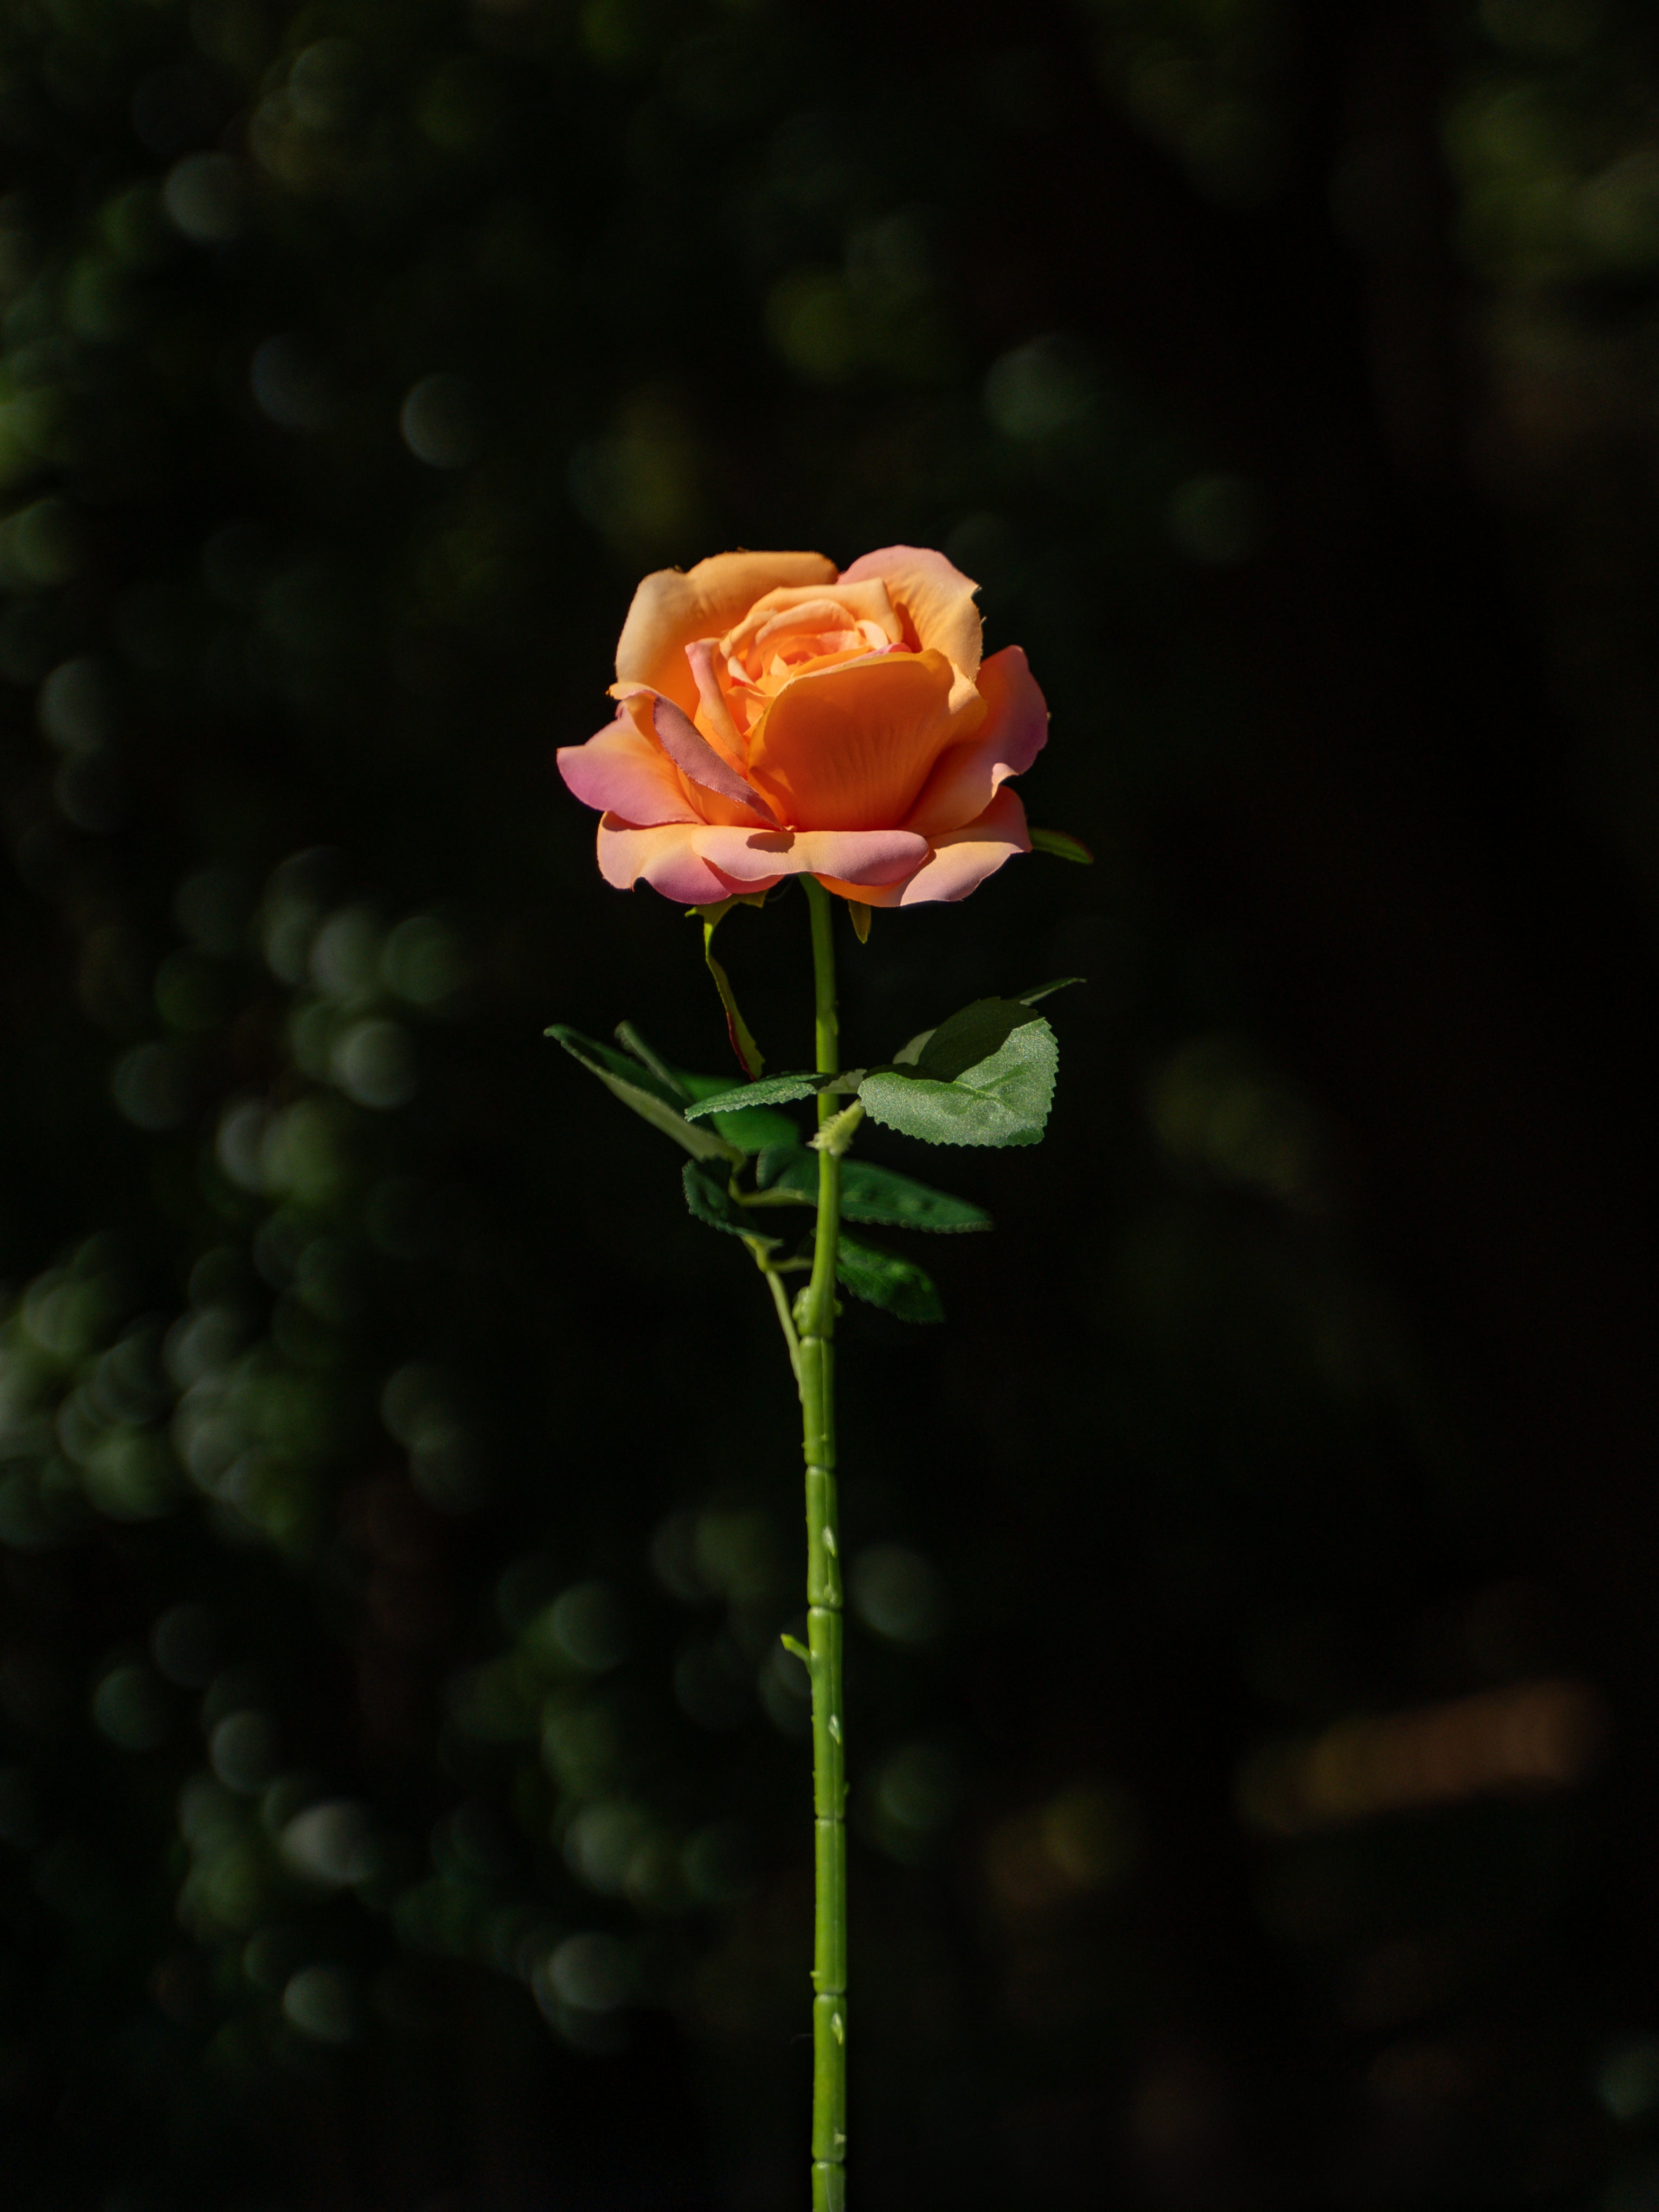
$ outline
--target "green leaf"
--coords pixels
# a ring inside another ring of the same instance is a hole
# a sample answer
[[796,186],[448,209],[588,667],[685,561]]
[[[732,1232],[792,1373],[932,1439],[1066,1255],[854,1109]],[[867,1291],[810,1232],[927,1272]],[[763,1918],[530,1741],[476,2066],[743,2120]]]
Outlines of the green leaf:
[[1014,1030],[1039,1018],[1018,1000],[988,998],[971,1003],[932,1031],[920,1048],[915,1065],[918,1075],[939,1082],[952,1082],[999,1050]]
[[[842,1216],[848,1220],[943,1233],[989,1230],[992,1218],[980,1206],[938,1191],[897,1171],[851,1158],[843,1164],[841,1185]],[[796,1193],[805,1200],[817,1200],[819,1164],[814,1154],[804,1148],[774,1169],[769,1187]]]
[[730,1097],[744,1102],[736,1109],[721,1111],[714,1116],[714,1127],[720,1135],[745,1152],[757,1152],[781,1146],[799,1147],[801,1140],[799,1130],[787,1115],[765,1107],[749,1104],[757,1085],[745,1085],[734,1091],[725,1077],[704,1076],[675,1069],[674,1073],[685,1088],[694,1106],[707,1097]]
[[774,1249],[783,1241],[733,1199],[722,1182],[696,1161],[687,1162],[683,1170],[683,1185],[688,1206],[694,1218],[708,1226],[730,1233],[759,1240]]
[[823,1091],[847,1091],[856,1090],[865,1071],[856,1070],[847,1074],[790,1073],[765,1079],[755,1084],[726,1088],[700,1097],[686,1109],[688,1118],[694,1121],[714,1113],[732,1112],[795,1101]]
[[675,1070],[649,1043],[634,1024],[624,1022],[618,1024],[614,1033],[617,1042],[633,1059],[643,1064],[673,1096],[677,1103],[683,1106],[692,1096]]
[[1091,851],[1079,841],[1065,832],[1034,828],[1030,828],[1028,832],[1032,849],[1082,865],[1092,865],[1095,857]]
[[935,1286],[924,1271],[909,1260],[844,1235],[838,1241],[837,1274],[842,1285],[854,1296],[914,1323],[936,1322],[944,1320],[944,1310]]
[[592,1073],[610,1076],[677,1110],[684,1102],[669,1077],[635,1057],[588,1037],[564,1024],[551,1025],[544,1034],[556,1040]]
[[1066,976],[1029,989],[1016,994],[1019,1003],[1029,1006],[1064,988],[1085,983],[1087,979],[1078,976]]
[[[860,1085],[859,1096],[872,1121],[927,1143],[1002,1146],[1040,1142],[1052,1104],[1058,1061],[1057,1042],[1047,1021],[1013,1002],[981,1002],[1015,1006],[1023,1019],[1006,1026],[1001,1044],[948,1081],[936,1077],[932,1066],[954,1066],[966,1047],[966,1030],[934,1057],[934,1047],[963,1016],[941,1026],[923,1050],[916,1075],[898,1069],[872,1072]],[[992,1022],[977,1029],[975,1035],[989,1033]]]
[[810,1160],[813,1190],[816,1194],[817,1169],[815,1156],[808,1153],[796,1133],[788,1145],[779,1144],[764,1147],[756,1161],[756,1183],[759,1189],[769,1188],[796,1158]]
[[714,1131],[695,1127],[687,1121],[665,1082],[642,1064],[564,1025],[556,1024],[546,1031],[635,1114],[672,1139],[698,1159],[718,1158],[735,1162],[742,1157],[740,1148]]

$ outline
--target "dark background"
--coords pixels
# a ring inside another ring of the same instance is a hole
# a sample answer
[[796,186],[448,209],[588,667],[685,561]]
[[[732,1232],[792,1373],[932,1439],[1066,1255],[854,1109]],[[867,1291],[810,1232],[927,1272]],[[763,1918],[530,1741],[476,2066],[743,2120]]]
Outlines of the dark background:
[[[803,1709],[775,1641],[801,1606],[797,1417],[768,1301],[738,1249],[686,1218],[673,1153],[540,1036],[630,1018],[686,1066],[731,1068],[695,928],[655,895],[607,891],[550,755],[600,726],[612,643],[639,574],[731,546],[941,545],[981,582],[989,646],[1025,645],[1054,713],[1026,804],[1098,859],[1014,862],[963,907],[878,915],[867,949],[842,930],[848,1049],[872,1058],[971,996],[1064,974],[1060,1095],[1039,1151],[886,1157],[988,1204],[996,1234],[934,1243],[945,1328],[848,1311],[842,1379],[854,1865],[853,2194],[860,2209],[1329,2203],[1659,2207],[1653,1110],[1659,833],[1659,27],[1639,0],[1091,0],[832,13],[790,0],[9,1],[0,25],[0,763],[6,822],[0,1147],[0,2088],[7,2199],[28,2211],[785,2208],[805,2201],[809,1825]],[[809,1052],[804,903],[728,921],[720,949],[775,1066]]]

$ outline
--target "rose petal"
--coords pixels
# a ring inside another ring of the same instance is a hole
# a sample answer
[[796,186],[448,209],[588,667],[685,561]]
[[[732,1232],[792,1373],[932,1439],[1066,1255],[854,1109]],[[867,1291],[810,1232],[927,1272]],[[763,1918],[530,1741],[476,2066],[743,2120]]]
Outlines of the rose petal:
[[[639,735],[664,761],[678,783],[683,803],[679,817],[752,827],[757,818],[755,807],[747,801],[731,799],[706,783],[691,780],[664,750],[653,717],[659,705],[679,715],[684,710],[644,686],[618,684],[612,687],[613,695],[620,695],[621,714],[629,719]],[[694,723],[690,726],[701,742],[702,735]]]
[[778,827],[776,816],[763,798],[729,765],[698,731],[691,720],[673,702],[659,697],[653,707],[652,721],[658,739],[668,758],[694,783],[751,811],[766,823]]
[[876,631],[878,642],[901,643],[904,628],[880,579],[871,580],[825,592],[820,586],[775,588],[763,594],[720,641],[722,650],[740,659],[781,635],[857,630],[866,623]]
[[723,899],[739,889],[747,891],[768,888],[781,878],[735,880],[720,873],[696,849],[692,841],[702,825],[671,824],[652,827],[632,824],[607,813],[599,824],[598,860],[604,878],[617,888],[628,890],[642,879],[669,898],[689,906]]
[[933,853],[926,863],[908,877],[889,885],[862,889],[852,881],[820,878],[828,890],[884,908],[963,899],[1013,855],[1031,850],[1023,805],[1017,793],[1005,786],[978,819],[935,840]]
[[1006,778],[1027,769],[1046,742],[1049,712],[1021,648],[1010,646],[983,662],[976,686],[987,706],[986,720],[972,737],[953,745],[939,757],[918,800],[906,817],[906,826],[935,838],[980,816]]
[[984,709],[976,692],[968,694],[972,719],[951,716],[948,704],[955,679],[951,664],[943,654],[898,653],[857,659],[817,672],[799,673],[780,691],[750,733],[750,778],[782,820],[815,830],[873,830],[904,823],[940,754],[981,719]]
[[670,569],[647,575],[635,592],[617,651],[617,682],[644,684],[695,714],[698,701],[684,650],[694,640],[722,636],[760,597],[774,586],[822,586],[835,581],[835,565],[815,553],[743,553],[710,556],[684,573]]
[[705,639],[690,641],[684,650],[699,698],[696,723],[726,760],[734,765],[746,757],[746,744],[737,727],[729,702],[721,689],[714,658],[718,641]]
[[654,743],[640,732],[624,708],[613,724],[581,745],[558,749],[556,763],[566,785],[584,805],[613,812],[630,823],[647,826],[699,819],[672,763]]
[[979,587],[936,550],[896,545],[860,557],[837,580],[844,585],[877,578],[884,583],[893,604],[908,620],[921,649],[937,649],[948,656],[957,673],[957,685],[952,695],[952,708],[961,709],[966,689],[977,678],[982,647],[982,623],[973,598]]
[[794,874],[831,875],[855,884],[888,885],[901,881],[928,859],[928,841],[902,829],[857,831],[769,831],[712,826],[692,832],[695,849],[702,858],[725,875],[750,887]]
[[796,833],[794,848],[801,872],[836,878],[860,886],[884,885],[901,882],[927,860],[928,841],[915,833],[899,829],[856,831],[812,830]]

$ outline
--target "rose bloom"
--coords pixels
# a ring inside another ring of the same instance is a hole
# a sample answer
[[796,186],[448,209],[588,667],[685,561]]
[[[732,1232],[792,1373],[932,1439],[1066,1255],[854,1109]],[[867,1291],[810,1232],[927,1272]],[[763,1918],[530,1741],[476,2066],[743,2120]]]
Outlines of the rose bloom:
[[975,585],[938,552],[896,546],[863,556],[839,575],[830,562],[813,553],[729,553],[646,577],[635,595],[617,651],[616,720],[586,744],[559,750],[560,774],[579,799],[600,810],[599,865],[608,883],[628,889],[641,880],[688,906],[766,890],[790,875],[811,873],[830,891],[872,907],[962,899],[1012,854],[1031,849],[1022,804],[1005,780],[1027,768],[1045,743],[1048,709],[1020,648],[1012,646],[983,660]]

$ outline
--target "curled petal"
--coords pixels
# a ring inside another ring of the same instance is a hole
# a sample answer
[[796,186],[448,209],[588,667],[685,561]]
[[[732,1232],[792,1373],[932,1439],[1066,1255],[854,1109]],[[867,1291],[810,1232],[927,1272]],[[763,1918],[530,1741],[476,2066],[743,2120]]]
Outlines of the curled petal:
[[1023,805],[1017,793],[1005,786],[977,819],[934,840],[931,856],[919,869],[896,884],[861,889],[849,880],[823,878],[826,888],[884,908],[963,899],[1009,858],[1031,850]]
[[809,830],[795,833],[795,850],[801,871],[822,877],[832,876],[860,887],[883,885],[902,882],[927,859],[927,840],[905,830],[853,831]]
[[896,644],[903,641],[903,626],[880,579],[872,578],[863,581],[836,586],[827,591],[819,586],[775,588],[763,594],[720,641],[723,652],[739,656],[790,634],[857,629],[868,622],[881,641]]
[[941,651],[951,661],[957,677],[951,703],[958,711],[978,674],[981,655],[982,623],[973,598],[979,587],[936,550],[896,545],[860,557],[838,580],[842,586],[877,579],[884,584],[892,604],[907,620],[921,649]]
[[680,778],[659,746],[640,731],[625,707],[614,723],[582,745],[560,748],[556,755],[557,768],[568,789],[585,805],[610,811],[635,824],[653,825],[698,819]]
[[975,732],[941,754],[905,824],[934,838],[981,816],[1006,778],[1028,769],[1046,742],[1049,711],[1020,647],[1008,647],[983,662],[976,686],[986,704],[985,720]]
[[725,899],[735,890],[749,891],[769,888],[781,878],[777,872],[763,879],[734,879],[723,875],[697,850],[693,840],[703,830],[703,825],[675,823],[651,826],[633,824],[607,812],[600,820],[598,835],[598,856],[601,874],[613,887],[628,890],[642,879],[669,898],[689,906]]
[[835,581],[835,564],[813,553],[731,553],[704,559],[688,571],[663,570],[647,576],[637,588],[617,647],[617,673],[619,684],[641,684],[675,701],[690,715],[696,712],[698,694],[685,658],[684,647],[696,640],[723,636],[766,592],[775,586],[823,586]]
[[[751,825],[758,819],[772,819],[763,807],[758,817],[752,801],[726,797],[718,765],[702,779],[690,775],[665,744],[656,720],[659,711],[680,720],[669,723],[686,734],[686,743],[680,747],[689,756],[706,762],[711,752],[717,763],[731,766],[718,747],[707,747],[702,732],[675,703],[641,685],[613,685],[613,695],[619,696],[619,716],[627,719],[642,740],[662,761],[677,781],[682,802],[678,818]],[[617,805],[611,810],[628,820],[641,820]]]
[[699,856],[723,874],[750,889],[787,875],[808,873],[831,877],[859,885],[889,885],[902,880],[928,859],[929,847],[926,838],[902,830],[848,831],[770,831],[713,826],[688,832]]
[[775,827],[778,820],[771,807],[744,778],[736,772],[697,730],[689,716],[672,701],[657,698],[652,710],[653,727],[664,752],[690,781],[756,813],[761,820]]
[[698,726],[731,765],[746,759],[746,743],[737,729],[729,704],[720,685],[714,658],[718,641],[704,639],[688,643],[684,650],[696,690],[699,704],[696,719]]

